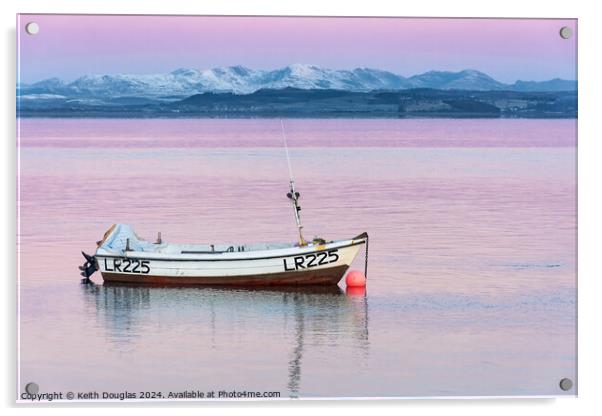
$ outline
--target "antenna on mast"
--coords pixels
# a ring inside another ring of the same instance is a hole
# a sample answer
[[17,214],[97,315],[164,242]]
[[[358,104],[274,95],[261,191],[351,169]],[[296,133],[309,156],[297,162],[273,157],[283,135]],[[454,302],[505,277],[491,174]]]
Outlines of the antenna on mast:
[[299,245],[304,247],[307,243],[304,238],[302,232],[303,227],[301,223],[299,211],[301,210],[299,203],[300,193],[296,192],[294,184],[294,179],[287,142],[284,126],[283,120],[280,118],[281,127],[288,167],[289,172],[290,186],[290,190],[287,194],[287,197],[291,200],[294,210],[295,219],[299,234]]

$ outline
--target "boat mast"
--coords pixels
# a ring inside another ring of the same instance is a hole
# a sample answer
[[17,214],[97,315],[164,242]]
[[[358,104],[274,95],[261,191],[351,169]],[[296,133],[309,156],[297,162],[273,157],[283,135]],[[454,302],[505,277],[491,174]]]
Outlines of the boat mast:
[[284,124],[281,118],[281,126],[288,167],[289,172],[290,184],[290,190],[287,196],[291,201],[293,206],[296,223],[298,229],[299,235],[299,245],[303,246],[307,245],[302,232],[303,227],[301,223],[299,211],[301,210],[299,203],[300,193],[295,190],[294,180],[288,147],[285,133]]

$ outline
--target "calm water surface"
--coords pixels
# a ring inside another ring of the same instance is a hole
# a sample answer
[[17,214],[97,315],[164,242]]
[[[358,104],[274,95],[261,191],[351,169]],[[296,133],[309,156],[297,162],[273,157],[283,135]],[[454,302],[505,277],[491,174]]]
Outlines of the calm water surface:
[[[43,391],[277,391],[284,397],[351,396],[544,395],[576,394],[558,389],[561,377],[576,379],[576,120],[286,120],[297,186],[300,191],[306,235],[333,239],[348,238],[367,230],[370,234],[369,279],[366,293],[348,293],[344,286],[322,290],[255,290],[195,288],[158,288],[103,285],[99,274],[92,286],[79,285],[80,250],[94,252],[96,242],[114,222],[130,223],[145,239],[154,239],[158,230],[166,241],[199,243],[293,241],[297,232],[286,195],[288,174],[277,120],[84,120],[20,119],[20,385],[35,380]],[[353,267],[363,268],[363,254]]]

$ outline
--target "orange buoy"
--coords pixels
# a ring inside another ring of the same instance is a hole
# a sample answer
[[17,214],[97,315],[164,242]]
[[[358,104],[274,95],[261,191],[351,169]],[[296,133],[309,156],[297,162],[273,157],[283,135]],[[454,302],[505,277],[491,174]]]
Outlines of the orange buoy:
[[347,287],[365,287],[366,285],[366,278],[362,272],[358,270],[352,270],[347,273],[345,282],[346,282]]

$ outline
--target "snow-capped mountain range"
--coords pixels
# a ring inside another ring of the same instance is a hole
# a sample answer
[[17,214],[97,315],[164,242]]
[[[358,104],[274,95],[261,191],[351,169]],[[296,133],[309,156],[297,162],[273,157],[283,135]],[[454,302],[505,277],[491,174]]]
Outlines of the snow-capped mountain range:
[[334,70],[306,64],[293,64],[280,69],[270,70],[255,70],[240,66],[219,67],[205,70],[189,69],[178,69],[167,74],[115,75],[85,75],[72,82],[65,82],[55,77],[31,84],[20,84],[16,91],[23,99],[66,98],[71,97],[106,98],[133,97],[155,99],[177,99],[204,92],[244,94],[252,93],[260,89],[280,89],[288,87],[304,89],[333,89],[349,91],[396,90],[415,88],[422,88],[471,90],[552,91],[576,90],[577,82],[559,79],[541,82],[529,81],[518,81],[513,84],[504,84],[481,72],[469,69],[457,72],[441,71],[430,71],[422,74],[406,77],[382,70],[366,68],[357,68],[350,70]]

